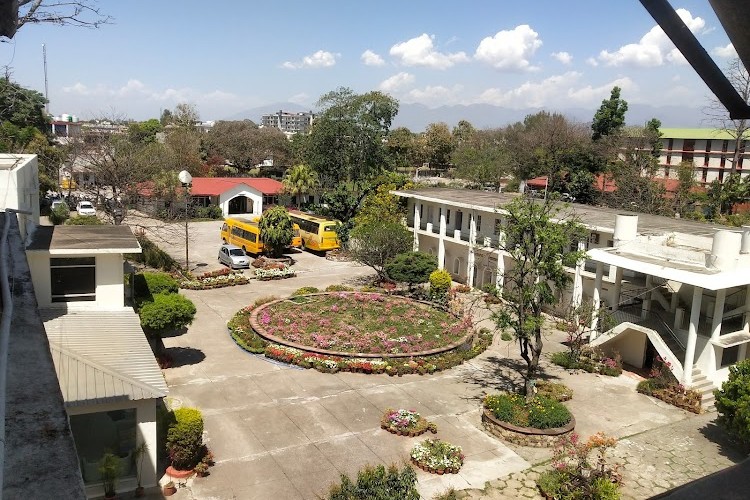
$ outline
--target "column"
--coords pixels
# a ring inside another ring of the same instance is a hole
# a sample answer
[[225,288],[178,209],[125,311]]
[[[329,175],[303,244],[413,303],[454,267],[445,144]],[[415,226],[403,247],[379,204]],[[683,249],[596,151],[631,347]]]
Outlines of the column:
[[670,302],[670,312],[675,313],[677,309],[677,307],[679,303],[679,295],[678,291],[673,290]]
[[[583,288],[582,275],[585,265],[585,258],[582,258],[577,261],[575,269],[573,288],[571,302],[571,304],[575,309],[581,305],[583,294]],[[577,251],[581,252],[585,252],[585,241],[579,241],[577,247]]]
[[592,303],[591,333],[590,338],[592,340],[594,339],[597,329],[600,311],[601,296],[601,292],[603,277],[604,264],[600,262],[597,262],[596,267],[596,272],[593,292]]
[[623,269],[617,266],[615,274],[615,284],[613,292],[612,303],[612,311],[614,312],[619,309],[619,305],[621,293],[622,285]]
[[745,313],[744,318],[744,330],[746,333],[750,333],[750,285],[748,285],[746,289]]
[[473,287],[474,285],[474,279],[475,251],[476,229],[476,222],[474,213],[470,213],[469,245],[467,261],[467,282],[468,286]]
[[645,284],[646,290],[643,301],[642,306],[641,318],[646,319],[651,309],[652,295],[654,292],[651,290],[653,286],[653,275],[647,275]]
[[697,338],[697,334],[703,291],[702,287],[694,287],[690,316],[690,322],[688,332],[688,338],[683,366],[683,385],[688,389],[692,383],[692,374]]
[[726,289],[722,289],[716,291],[716,300],[714,306],[711,335],[711,340],[717,340],[721,334],[721,330],[726,294]]
[[495,284],[499,293],[501,294],[504,286],[504,271],[505,273],[504,256],[505,252],[502,248],[504,244],[504,233],[500,232],[498,236],[498,242],[497,259],[496,282]]
[[438,253],[438,269],[444,269],[445,253],[445,238],[447,225],[446,222],[446,215],[444,207],[441,207],[440,211],[439,230]]
[[413,230],[413,251],[419,251],[419,236],[418,232],[420,228],[421,224],[420,212],[419,208],[419,204],[415,203],[414,207]]

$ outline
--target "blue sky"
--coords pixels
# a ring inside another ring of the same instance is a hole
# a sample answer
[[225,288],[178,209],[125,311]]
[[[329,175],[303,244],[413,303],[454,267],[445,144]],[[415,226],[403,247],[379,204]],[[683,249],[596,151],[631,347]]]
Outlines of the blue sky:
[[[359,93],[381,89],[405,103],[421,103],[430,107],[458,104],[488,103],[513,108],[542,107],[552,110],[567,107],[595,108],[615,84],[622,86],[624,99],[636,103],[697,107],[707,104],[708,90],[637,0],[616,0],[448,1],[337,0],[266,2],[228,1],[99,1],[100,9],[114,18],[114,23],[96,30],[38,25],[25,25],[9,43],[0,43],[0,65],[11,66],[12,78],[24,86],[44,91],[42,44],[47,45],[50,109],[53,114],[70,113],[85,118],[115,114],[140,120],[158,116],[160,111],[181,102],[195,103],[203,120],[221,119],[250,108],[281,102],[293,102],[311,108],[321,95],[343,85]],[[707,0],[672,2],[721,68],[734,53]]]

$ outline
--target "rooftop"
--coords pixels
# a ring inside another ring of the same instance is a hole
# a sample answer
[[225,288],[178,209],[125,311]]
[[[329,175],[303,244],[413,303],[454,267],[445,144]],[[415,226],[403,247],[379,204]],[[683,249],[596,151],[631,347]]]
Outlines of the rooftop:
[[191,194],[194,196],[217,196],[239,185],[244,185],[267,195],[275,195],[280,193],[283,187],[282,183],[273,179],[261,177],[255,178],[220,178],[194,177],[192,181]]
[[38,226],[33,234],[31,243],[27,247],[27,251],[48,251],[52,254],[84,254],[141,253],[141,247],[129,226],[125,225],[77,226],[57,225],[59,226]]
[[667,139],[671,138],[676,139],[703,139],[732,140],[735,138],[733,134],[726,130],[707,128],[661,128],[662,139]]
[[37,155],[29,154],[0,154],[0,169],[5,170],[11,170],[25,163],[35,157]]

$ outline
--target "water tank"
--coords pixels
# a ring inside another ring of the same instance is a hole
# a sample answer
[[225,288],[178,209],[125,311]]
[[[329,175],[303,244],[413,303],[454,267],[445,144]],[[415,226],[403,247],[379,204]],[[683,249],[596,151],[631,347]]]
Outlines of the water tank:
[[732,270],[736,265],[740,253],[742,241],[742,234],[737,232],[726,230],[719,230],[714,234],[711,252],[708,258],[707,267],[722,270]]
[[61,118],[61,121],[66,122],[68,122],[70,119],[71,118],[69,114],[62,114],[60,118]]
[[72,115],[71,117],[71,121],[75,123],[77,123],[79,120],[77,116],[76,115]]
[[617,214],[615,221],[613,238],[615,248],[623,244],[636,239],[637,235],[638,219],[638,215],[621,214]]

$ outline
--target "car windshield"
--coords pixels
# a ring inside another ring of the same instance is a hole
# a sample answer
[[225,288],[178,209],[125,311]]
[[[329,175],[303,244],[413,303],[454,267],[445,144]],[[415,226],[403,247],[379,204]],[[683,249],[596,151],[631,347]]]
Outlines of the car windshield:
[[81,202],[80,205],[83,208],[93,208],[93,205],[89,202]]
[[243,256],[245,255],[243,251],[240,249],[230,249],[229,251],[230,255],[235,256]]

